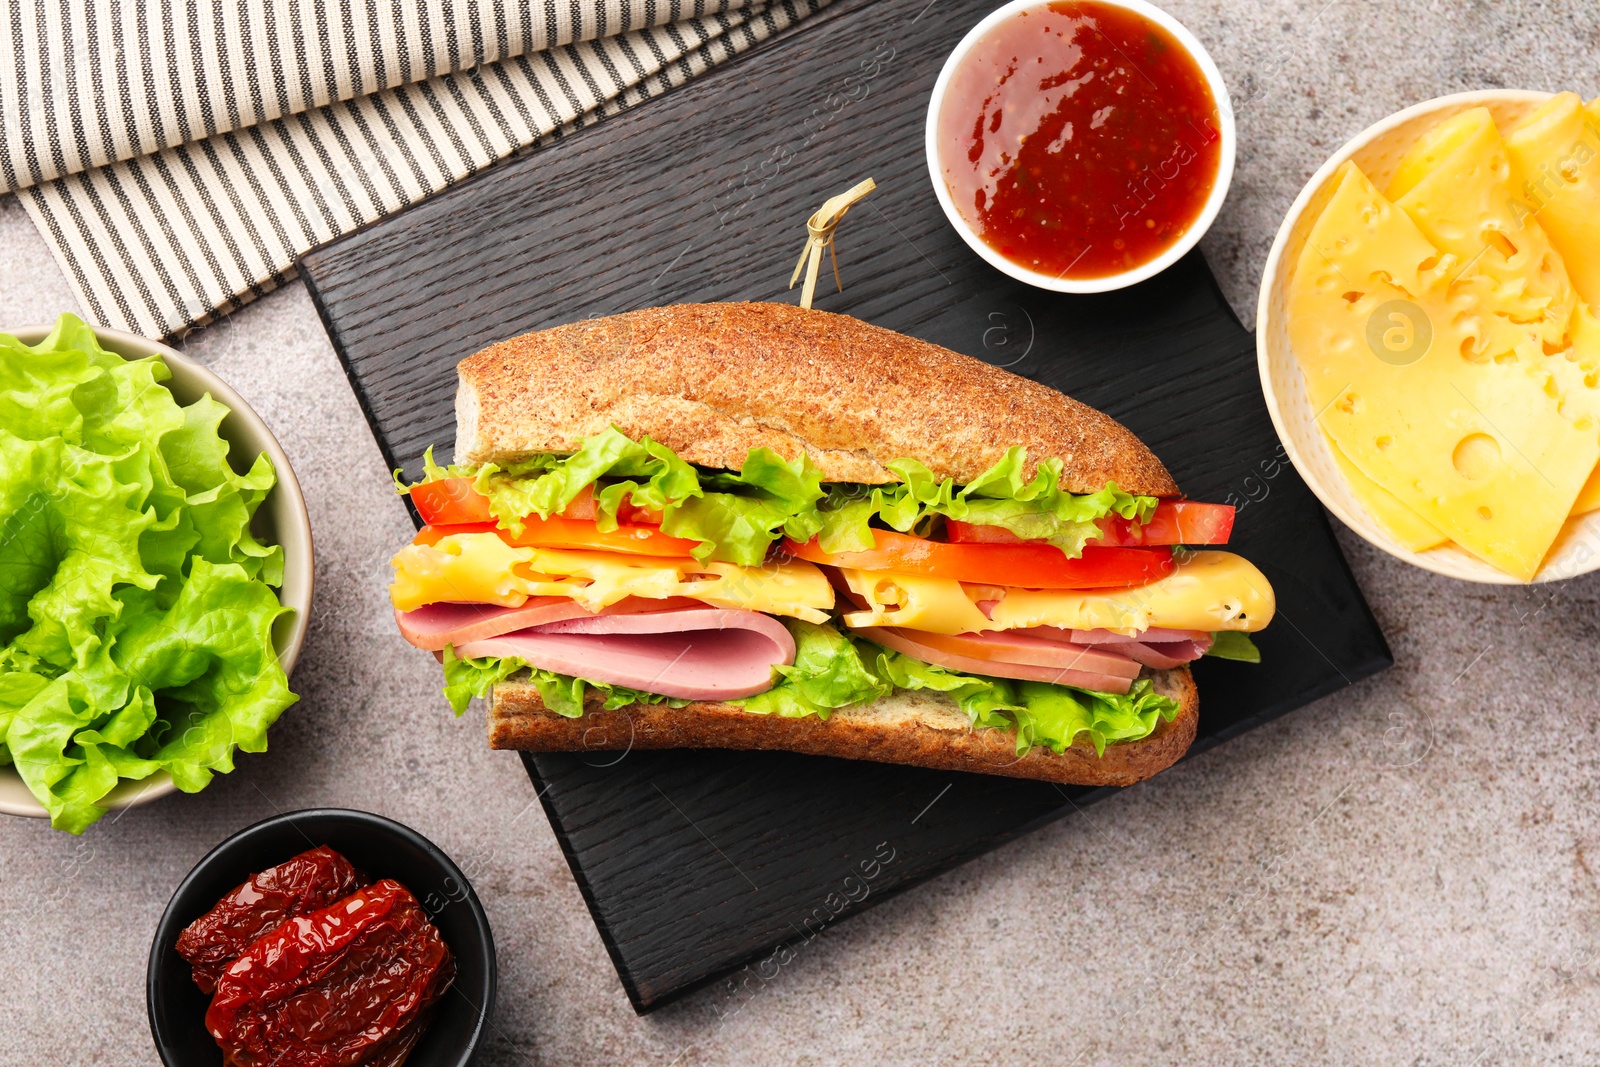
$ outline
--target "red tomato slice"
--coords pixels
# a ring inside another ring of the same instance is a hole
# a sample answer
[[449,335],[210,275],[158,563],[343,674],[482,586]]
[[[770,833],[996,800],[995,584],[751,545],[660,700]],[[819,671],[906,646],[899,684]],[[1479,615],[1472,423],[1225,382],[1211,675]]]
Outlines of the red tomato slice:
[[453,525],[493,521],[488,498],[477,492],[473,485],[473,478],[445,478],[410,488],[410,496],[424,522],[430,525]]
[[[1190,501],[1164,500],[1159,503],[1149,522],[1141,524],[1115,517],[1101,520],[1102,536],[1093,543],[1101,547],[1126,547],[1176,545],[1215,545],[1228,543],[1234,521],[1235,507]],[[976,525],[947,519],[946,528],[949,542],[967,544],[1024,544],[1028,542],[1002,527]]]
[[522,533],[517,535],[493,522],[425,526],[414,539],[415,544],[433,545],[445,536],[464,533],[497,533],[508,545],[550,548],[589,549],[659,557],[687,557],[700,542],[666,535],[657,526],[622,524],[612,531],[600,531],[593,522],[559,517],[544,519],[529,515]]
[[823,553],[815,539],[802,545],[785,538],[781,549],[790,555],[820,564],[863,570],[893,571],[978,584],[1046,589],[1124,588],[1148,584],[1169,574],[1174,567],[1170,548],[1087,547],[1080,558],[1070,560],[1054,546],[1035,544],[956,544],[932,541],[891,531],[873,530],[877,547],[866,552]]
[[[413,501],[425,523],[429,525],[455,525],[494,521],[488,498],[477,492],[472,478],[450,478],[415,486],[409,491]],[[598,515],[592,486],[586,486],[559,516],[568,519],[594,521]],[[661,525],[661,512],[625,503],[618,510],[619,523],[637,525]]]

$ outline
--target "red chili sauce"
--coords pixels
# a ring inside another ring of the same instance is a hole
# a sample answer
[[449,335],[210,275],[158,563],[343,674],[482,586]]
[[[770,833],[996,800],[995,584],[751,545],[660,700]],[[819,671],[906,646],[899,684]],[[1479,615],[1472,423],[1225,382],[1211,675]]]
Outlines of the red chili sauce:
[[961,215],[989,246],[1019,266],[1063,278],[1090,279],[1124,272],[1156,259],[1188,230],[1203,210],[1220,170],[1221,142],[1216,103],[1198,62],[1168,31],[1134,13],[1107,4],[1062,0],[1020,12],[995,26],[961,60],[949,81],[938,119],[938,158],[947,186]]

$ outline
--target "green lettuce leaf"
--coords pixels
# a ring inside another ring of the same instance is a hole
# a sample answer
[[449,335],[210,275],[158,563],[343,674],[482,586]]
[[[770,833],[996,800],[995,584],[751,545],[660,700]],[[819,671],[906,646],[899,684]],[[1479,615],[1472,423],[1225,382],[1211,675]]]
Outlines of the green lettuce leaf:
[[285,612],[270,586],[282,583],[282,548],[261,544],[249,530],[250,520],[276,479],[265,455],[242,475],[228,464],[228,445],[216,432],[228,409],[208,396],[184,408],[161,383],[171,375],[159,359],[128,360],[100,348],[90,328],[66,314],[37,347],[0,335],[0,763],[11,763],[59,829],[79,833],[104,812],[99,803],[116,784],[167,769],[182,790],[198,790],[217,772],[231,770],[233,750],[262,751],[267,727],[294,699],[272,646],[272,622]]
[[[778,676],[771,690],[731,702],[752,713],[827,719],[834,709],[875,700],[897,688],[939,691],[953,698],[977,727],[1015,730],[1019,756],[1037,744],[1061,753],[1081,735],[1087,735],[1100,755],[1108,743],[1140,740],[1152,733],[1160,719],[1171,721],[1179,711],[1176,702],[1155,692],[1150,679],[1135,680],[1128,694],[1111,694],[1040,682],[1018,681],[965,674],[926,663],[841,632],[833,626],[784,619],[798,646],[794,665],[775,667]],[[517,658],[458,659],[449,648],[444,655],[445,693],[459,716],[474,696],[486,696],[495,684],[526,670],[549,710],[572,718],[582,715],[585,689],[593,688],[605,694],[605,708],[612,709],[631,703],[664,703],[680,708],[689,702],[538,670]]]
[[[584,440],[579,450],[568,456],[542,454],[504,465],[490,463],[478,468],[436,465],[430,450],[425,456],[422,484],[443,478],[472,477],[501,527],[520,534],[526,515],[547,518],[564,510],[588,487],[594,486],[599,529],[616,529],[619,509],[626,503],[662,512],[664,533],[700,542],[692,554],[701,561],[718,560],[752,567],[763,561],[771,544],[781,535],[809,541],[821,524],[816,505],[823,495],[820,471],[803,455],[790,463],[766,448],[751,449],[740,472],[703,473],[648,436],[634,441],[613,427]],[[395,472],[398,491],[410,491]]]
[[876,664],[877,672],[901,689],[931,689],[950,695],[978,727],[1015,728],[1018,756],[1039,743],[1060,754],[1081,734],[1087,734],[1099,755],[1110,742],[1140,740],[1154,731],[1158,718],[1171,722],[1179,710],[1176,702],[1155,692],[1149,679],[1136,679],[1128,694],[1110,694],[1043,682],[1010,680],[965,674],[920,661],[896,652],[880,648]]
[[1212,635],[1212,643],[1206,654],[1217,658],[1259,664],[1261,660],[1261,653],[1247,633],[1236,631],[1220,631]]
[[473,698],[487,696],[496,684],[524,671],[528,671],[528,677],[518,679],[536,686],[544,705],[553,712],[571,718],[583,715],[586,690],[592,689],[603,696],[603,708],[610,711],[633,703],[664,704],[675,708],[687,706],[691,701],[563,675],[531,666],[522,659],[514,657],[457,658],[452,647],[447,646],[444,651],[443,665],[446,682],[444,693],[458,716],[465,712]]
[[1027,539],[1046,540],[1074,559],[1081,554],[1085,544],[1101,534],[1097,522],[1111,515],[1146,522],[1158,504],[1157,498],[1125,494],[1113,482],[1093,494],[1071,494],[1058,487],[1063,463],[1054,457],[1039,461],[1033,477],[1025,480],[1026,449],[1012,446],[999,462],[966,485],[958,488],[951,479],[937,479],[925,465],[907,458],[886,464],[901,480],[884,486],[833,484],[821,506],[820,547],[827,552],[864,551],[875,546],[870,522],[875,519],[900,532],[929,533],[935,516],[976,524],[998,526]]
[[796,656],[793,665],[775,667],[779,676],[772,688],[763,693],[731,702],[752,712],[792,717],[816,715],[825,721],[833,709],[874,700],[888,693],[892,687],[870,669],[855,641],[833,626],[814,624],[794,619],[782,619],[796,640]]

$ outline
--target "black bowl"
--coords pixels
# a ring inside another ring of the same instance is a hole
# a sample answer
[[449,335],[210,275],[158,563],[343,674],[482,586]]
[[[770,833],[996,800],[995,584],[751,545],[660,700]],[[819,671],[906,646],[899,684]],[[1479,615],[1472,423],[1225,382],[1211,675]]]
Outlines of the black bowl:
[[484,909],[463,873],[442,851],[414,830],[371,813],[341,809],[314,809],[279,815],[234,834],[203,858],[180,884],[161,919],[152,944],[147,973],[147,1008],[154,1042],[166,1067],[221,1067],[222,1053],[203,1025],[209,998],[194,984],[188,964],[176,953],[175,943],[182,930],[248,877],[317,845],[329,845],[376,878],[391,877],[408,887],[425,909],[453,954],[457,970],[453,985],[438,1005],[430,1025],[407,1062],[430,1067],[466,1067],[490,1023],[497,985],[497,965],[492,935]]

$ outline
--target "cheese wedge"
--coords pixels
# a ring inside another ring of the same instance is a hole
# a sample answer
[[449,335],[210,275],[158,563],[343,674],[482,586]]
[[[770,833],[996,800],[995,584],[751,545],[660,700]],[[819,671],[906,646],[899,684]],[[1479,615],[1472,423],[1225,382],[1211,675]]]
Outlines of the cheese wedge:
[[393,557],[395,579],[390,588],[393,607],[406,612],[436,602],[484,603],[518,608],[532,596],[565,596],[596,612],[631,596],[653,599],[688,597],[719,607],[754,610],[822,624],[834,602],[834,592],[825,575],[813,564],[798,560],[749,568],[722,562],[701,563],[689,557],[666,558],[598,551],[509,546],[495,533],[472,533],[444,536],[434,545],[409,544]]
[[1544,365],[1486,344],[1486,338],[1516,333],[1517,306],[1492,276],[1469,268],[1456,274],[1457,256],[1433,246],[1406,213],[1389,204],[1352,162],[1341,169],[1335,194],[1313,227],[1290,283],[1289,316],[1291,343],[1306,375],[1313,406],[1324,429],[1354,466],[1458,544],[1501,570],[1531,580],[1600,456],[1600,428],[1589,417],[1563,418],[1559,385]]
[[1522,199],[1562,256],[1573,287],[1585,302],[1600,306],[1600,109],[1583,107],[1576,93],[1559,93],[1509,131],[1504,141]]
[[1499,314],[1505,340],[1491,343],[1491,355],[1513,348],[1526,359],[1565,347],[1567,329],[1576,299],[1561,258],[1536,218],[1523,206],[1505,146],[1489,111],[1481,106],[1461,113],[1437,125],[1402,159],[1386,196],[1408,215],[1431,245],[1456,257],[1458,276],[1476,275],[1484,288],[1479,298]]
[[[1228,630],[1256,631],[1265,627],[1275,612],[1274,592],[1263,574],[1244,558],[1224,551],[1200,551],[1187,556],[1167,577],[1141,587],[1118,590],[1037,590],[964,584],[957,581],[878,571],[840,570],[851,590],[868,604],[868,608],[842,616],[849,627],[891,626],[945,635],[1046,626],[1085,630],[1102,628],[1131,636],[1152,627],[1213,632]],[[976,605],[981,602],[988,606],[987,614]]]
[[1449,543],[1449,538],[1401,500],[1362,473],[1324,432],[1330,450],[1348,486],[1363,506],[1386,532],[1410,551],[1425,551]]

